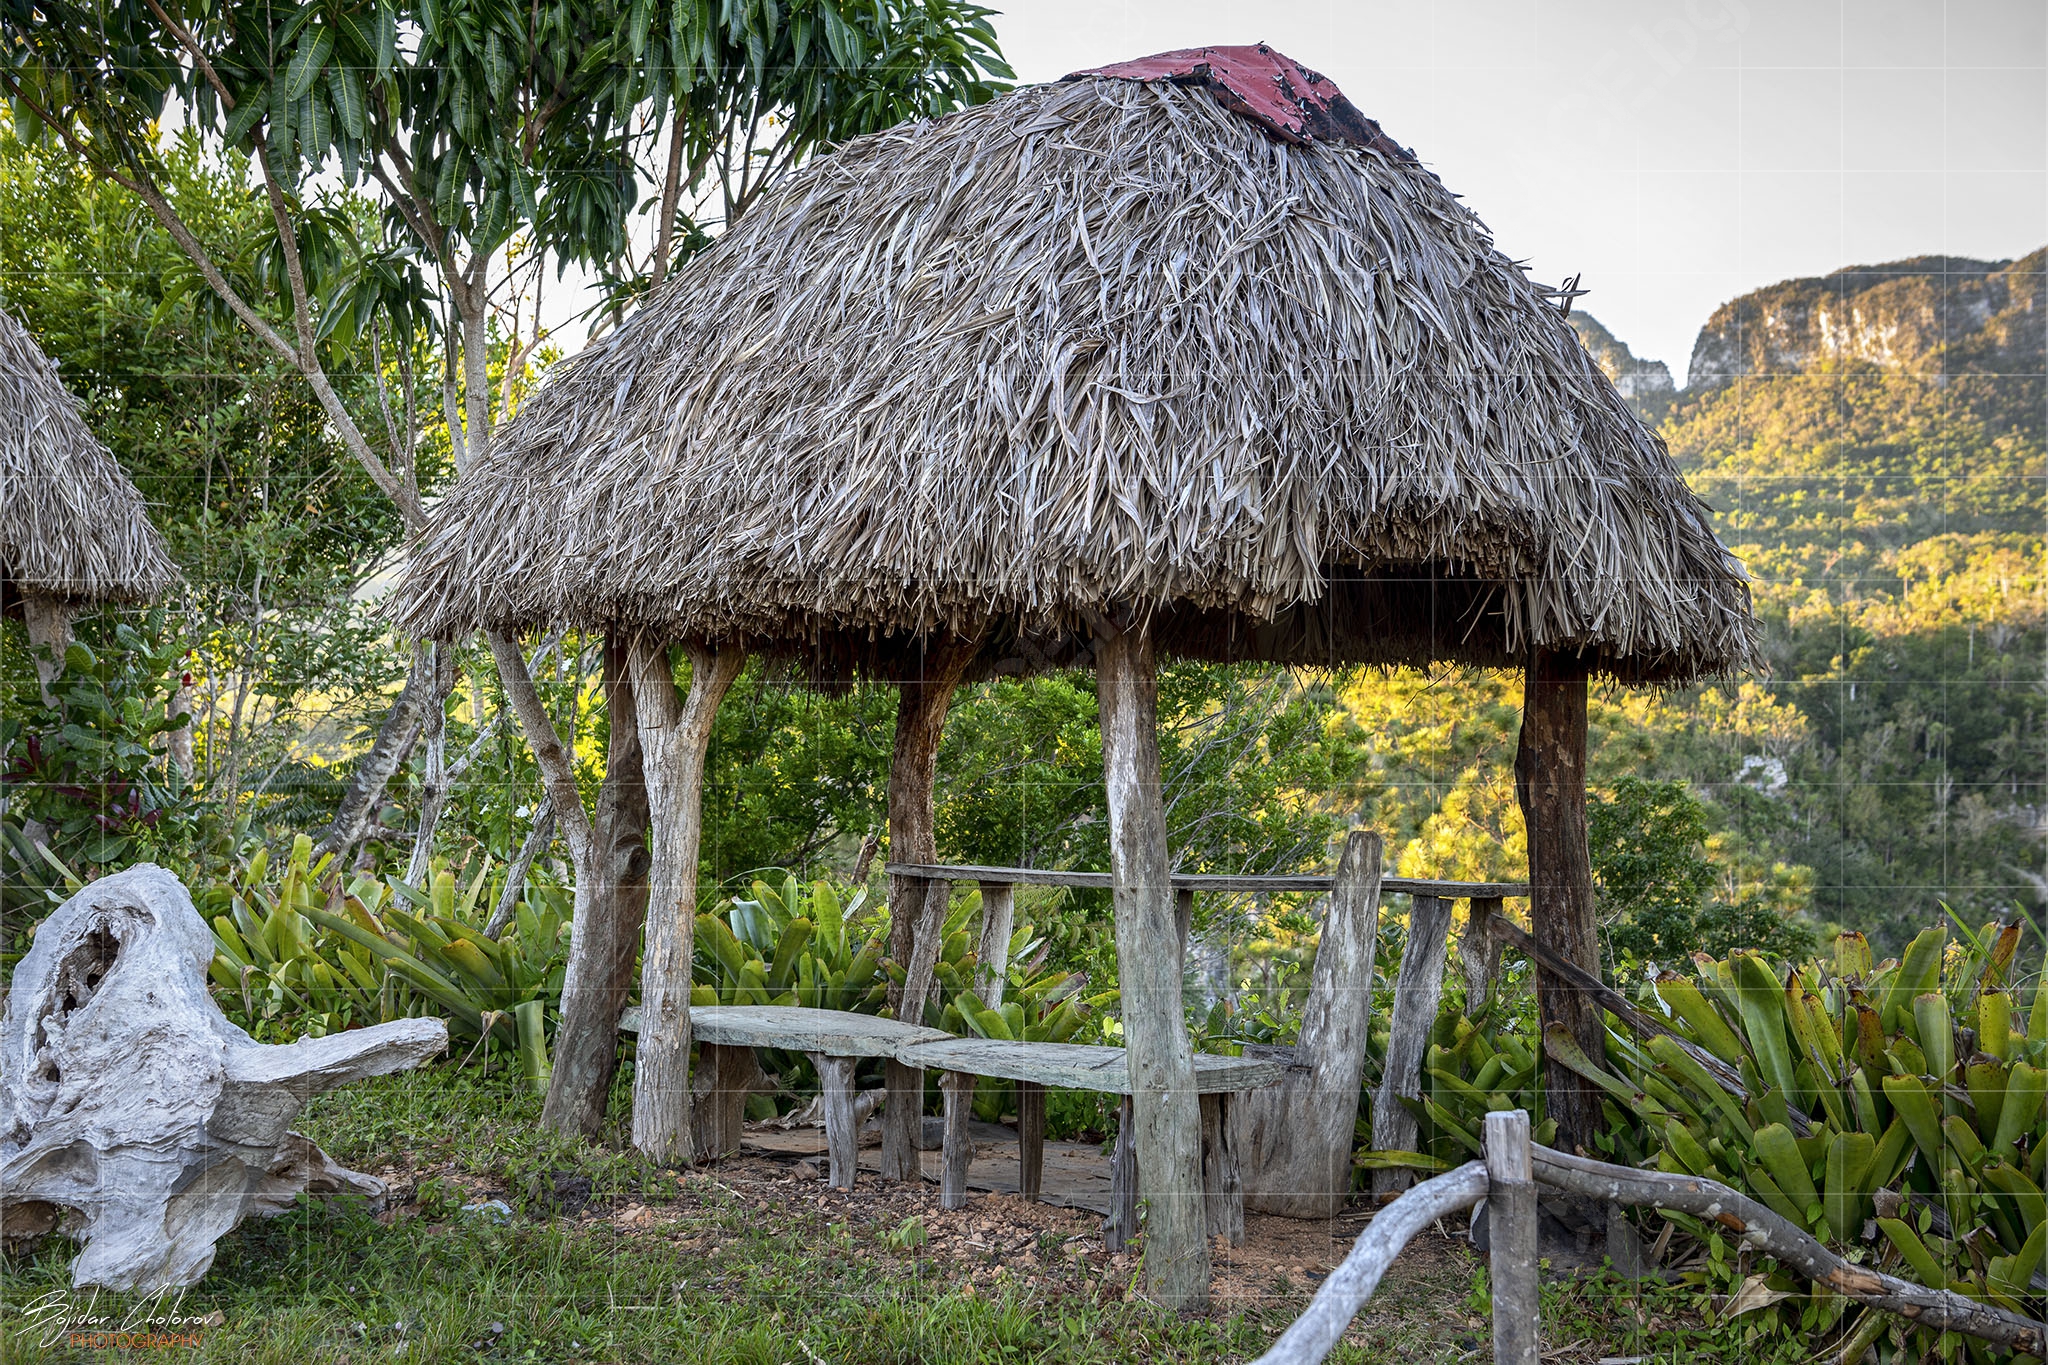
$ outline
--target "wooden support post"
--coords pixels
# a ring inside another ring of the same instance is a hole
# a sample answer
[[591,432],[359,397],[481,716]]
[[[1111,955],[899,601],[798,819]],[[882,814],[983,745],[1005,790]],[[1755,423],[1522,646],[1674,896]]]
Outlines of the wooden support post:
[[852,1190],[857,1176],[858,1120],[855,1110],[855,1058],[810,1054],[821,1081],[830,1184],[835,1188]]
[[1208,1303],[1210,1260],[1200,1179],[1200,1119],[1190,1042],[1183,1013],[1181,955],[1177,940],[1157,735],[1157,684],[1152,640],[1143,625],[1126,626],[1097,616],[1093,629],[1109,823],[1117,956],[1132,1102],[1135,1153],[1147,1211],[1144,1281],[1152,1299],[1180,1312],[1203,1309]]
[[1014,888],[1011,883],[984,881],[980,883],[983,916],[976,975],[976,993],[986,1008],[995,1009],[1000,1007],[1006,987],[1009,945],[1014,929]]
[[553,1067],[541,1120],[552,1131],[595,1137],[602,1127],[619,1053],[619,1021],[628,1001],[647,903],[649,804],[643,769],[643,754],[625,641],[614,632],[605,639],[603,681],[610,735],[605,774],[597,799],[590,867],[577,870],[592,881],[580,916],[571,925],[572,944],[561,999],[561,1013],[553,1048]]
[[1042,1192],[1044,1143],[1046,1128],[1046,1089],[1041,1083],[1018,1082],[1017,1091],[1019,1146],[1019,1194],[1026,1200],[1037,1200]]
[[1242,1245],[1245,1235],[1244,1192],[1239,1163],[1232,1137],[1229,1110],[1234,1098],[1225,1092],[1200,1095],[1202,1120],[1205,1229],[1208,1236],[1224,1235],[1232,1246]]
[[955,1210],[964,1206],[967,1200],[967,1180],[974,1149],[970,1126],[977,1077],[967,1073],[943,1071],[939,1079],[944,1107],[944,1131],[940,1205],[942,1209]]
[[[1421,1069],[1440,1000],[1451,902],[1436,896],[1413,896],[1408,937],[1401,962],[1382,1077],[1373,1104],[1373,1147],[1377,1150],[1413,1150],[1419,1127],[1413,1114],[1399,1102],[1399,1097],[1415,1098],[1421,1095]],[[1411,1171],[1380,1170],[1373,1172],[1375,1193],[1395,1193],[1414,1183]]]
[[705,1044],[699,1047],[698,1073],[694,1079],[692,1115],[694,1158],[700,1160],[716,1159],[739,1151],[743,1139],[745,1110],[749,1097],[767,1083],[753,1047]]
[[1122,1250],[1136,1236],[1139,1169],[1133,1133],[1132,1099],[1125,1095],[1119,1104],[1117,1132],[1112,1150],[1110,1210],[1105,1220],[1105,1244],[1111,1252]]
[[1460,939],[1458,952],[1466,987],[1466,1017],[1477,1020],[1490,1013],[1497,981],[1502,941],[1492,930],[1493,918],[1502,913],[1502,898],[1474,898],[1469,903],[1466,929]]
[[[936,863],[933,794],[938,749],[952,695],[980,642],[949,636],[931,642],[910,673],[899,681],[899,704],[887,793],[890,861],[901,863]],[[940,946],[937,933],[919,933],[931,903],[931,884],[919,877],[890,877],[890,956],[906,970],[905,987],[890,986],[889,1001],[893,1017],[914,1024],[922,1023],[922,998],[913,1007],[905,1004],[906,988],[931,981],[930,966],[920,975],[918,965],[928,955],[935,961]],[[883,1115],[882,1176],[888,1180],[918,1180],[924,1093],[922,1071],[891,1060],[884,1067],[888,1099]],[[938,917],[943,924],[943,883]]]
[[1242,1165],[1246,1204],[1254,1210],[1299,1218],[1330,1218],[1340,1212],[1351,1188],[1351,1153],[1369,1026],[1381,883],[1382,838],[1375,832],[1358,830],[1348,836],[1324,916],[1309,995],[1294,1059],[1309,1069],[1238,1097],[1231,1106],[1234,1148]]
[[1177,888],[1175,892],[1174,905],[1175,926],[1180,949],[1183,973],[1185,973],[1186,956],[1191,934],[1194,899],[1194,891],[1190,888]]
[[1488,1178],[1487,1213],[1493,1324],[1493,1359],[1496,1365],[1540,1365],[1540,1304],[1537,1271],[1537,1230],[1538,1212],[1529,1119],[1525,1110],[1487,1113],[1483,1123],[1483,1146]]
[[691,674],[687,699],[678,695],[667,648],[658,638],[642,633],[629,650],[653,836],[633,1110],[633,1146],[659,1165],[676,1165],[691,1160],[690,995],[704,763],[717,706],[739,673],[745,657],[740,649],[686,645]]
[[[1528,837],[1532,934],[1536,942],[1597,977],[1600,965],[1585,808],[1588,668],[1579,658],[1537,649],[1527,670],[1524,711],[1515,765],[1516,787]],[[1598,1087],[1553,1059],[1545,1058],[1546,1113],[1557,1122],[1556,1146],[1568,1151],[1590,1150],[1602,1120]],[[1604,1056],[1604,1030],[1598,1001],[1538,964],[1537,977],[1539,1022],[1563,1024],[1584,1053],[1597,1062]]]

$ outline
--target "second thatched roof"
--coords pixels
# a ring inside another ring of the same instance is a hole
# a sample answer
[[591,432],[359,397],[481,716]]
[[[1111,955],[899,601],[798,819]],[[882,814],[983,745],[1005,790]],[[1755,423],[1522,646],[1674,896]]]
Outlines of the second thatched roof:
[[[1163,59],[1021,90],[990,104],[857,140],[801,169],[613,333],[561,367],[431,517],[396,601],[400,623],[425,635],[564,624],[642,626],[793,651],[942,630],[986,629],[1038,662],[1072,657],[1080,613],[1109,606],[1145,609],[1167,650],[1216,659],[1521,663],[1532,645],[1576,651],[1621,677],[1678,680],[1750,666],[1756,639],[1747,582],[1663,449],[1601,374],[1562,314],[1439,180],[1321,80],[1266,48],[1190,52],[1203,79],[1152,79]],[[1320,120],[1282,127],[1209,76],[1208,56],[1313,92]]]
[[87,428],[77,399],[63,384],[56,367],[21,323],[0,307],[0,568],[9,596],[39,596],[78,605],[149,600],[177,579],[178,573],[159,534],[148,520],[141,495],[110,453]]

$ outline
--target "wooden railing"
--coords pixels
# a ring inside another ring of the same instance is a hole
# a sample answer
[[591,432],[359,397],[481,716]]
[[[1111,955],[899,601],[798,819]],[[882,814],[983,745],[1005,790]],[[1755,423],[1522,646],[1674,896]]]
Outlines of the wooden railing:
[[[888,863],[885,870],[892,875],[956,882],[976,881],[1003,885],[1037,885],[1087,889],[1111,889],[1113,881],[1111,873],[963,864],[918,864]],[[1219,893],[1248,893],[1329,892],[1336,878],[1326,875],[1174,874],[1171,879],[1175,891]],[[1496,899],[1528,896],[1528,886],[1523,883],[1468,882],[1384,877],[1380,884],[1383,893],[1458,899]]]
[[1304,1312],[1253,1365],[1317,1365],[1332,1351],[1406,1243],[1437,1219],[1486,1199],[1495,1365],[1539,1365],[1541,1354],[1536,1249],[1538,1183],[1574,1195],[1628,1205],[1676,1210],[1714,1222],[1751,1247],[1848,1299],[1907,1318],[1916,1325],[1968,1335],[2021,1355],[2043,1356],[2044,1324],[1958,1294],[1924,1287],[1844,1260],[1808,1233],[1739,1191],[1711,1180],[1622,1167],[1533,1145],[1525,1110],[1487,1114],[1483,1135],[1484,1159],[1418,1184],[1377,1214]]
[[[1471,999],[1490,998],[1506,933],[1519,931],[1501,914],[1506,898],[1527,898],[1529,886],[1516,882],[1477,882],[1380,876],[1369,895],[1371,914],[1362,931],[1372,939],[1381,896],[1391,894],[1411,897],[1411,914],[1395,985],[1389,1040],[1373,1107],[1372,1147],[1377,1150],[1411,1150],[1417,1139],[1417,1120],[1405,1103],[1420,1097],[1422,1066],[1439,1005],[1453,903],[1470,901],[1469,929],[1459,949]],[[986,914],[982,960],[1001,970],[1001,954],[1011,934],[1015,886],[1032,885],[1084,889],[1111,889],[1110,873],[965,864],[888,863],[885,870],[893,876],[922,882],[939,889],[937,901],[926,899],[919,934],[935,933],[943,914],[945,885],[978,882]],[[1173,874],[1178,940],[1187,943],[1196,893],[1251,894],[1334,893],[1340,877],[1329,875]],[[1286,1155],[1307,1140],[1304,1127],[1267,1152],[1252,1177],[1262,1185],[1253,1205],[1274,1213],[1289,1211],[1274,1190],[1289,1188],[1290,1172],[1265,1167],[1290,1164]],[[1374,1188],[1388,1198],[1406,1188],[1413,1176],[1404,1169],[1376,1170]],[[1318,1044],[1306,1035],[1291,1057],[1303,1070],[1314,1067]],[[1342,1012],[1356,1011],[1356,1042],[1362,1044],[1367,997],[1339,1005]],[[1315,1106],[1335,1103],[1341,1087],[1322,1086],[1302,1102]],[[911,993],[930,988],[920,955],[909,976]],[[1348,1109],[1321,1127],[1342,1131],[1347,1148],[1353,1120]],[[1373,945],[1368,941],[1364,961],[1369,972]],[[1291,1211],[1308,1217],[1305,1205]]]

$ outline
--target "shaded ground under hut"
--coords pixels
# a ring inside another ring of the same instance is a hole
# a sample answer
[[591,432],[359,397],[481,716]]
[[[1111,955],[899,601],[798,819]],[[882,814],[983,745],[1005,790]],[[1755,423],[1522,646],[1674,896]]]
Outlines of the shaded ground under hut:
[[[1757,637],[1746,580],[1670,460],[1577,341],[1559,303],[1500,251],[1473,212],[1322,77],[1263,47],[1195,49],[1088,72],[851,142],[795,172],[619,328],[553,373],[417,539],[395,609],[406,629],[437,638],[485,631],[556,800],[579,869],[578,912],[548,1121],[588,1129],[600,1118],[636,943],[646,929],[633,1140],[657,1159],[691,1155],[688,1000],[704,751],[717,704],[749,653],[782,657],[828,685],[862,673],[901,688],[888,800],[892,862],[931,864],[934,757],[949,701],[964,679],[1082,665],[1097,670],[1110,819],[1117,948],[1147,1222],[1146,1281],[1161,1302],[1191,1307],[1206,1295],[1194,1093],[1158,766],[1155,667],[1160,656],[1317,666],[1457,662],[1527,671],[1517,786],[1529,826],[1534,933],[1561,956],[1598,970],[1584,802],[1587,679],[1673,684],[1750,667]],[[550,625],[604,632],[614,749],[595,817],[585,817],[561,745],[526,676],[517,636]],[[892,884],[892,947],[910,977],[892,1008],[915,1018],[943,916],[921,880]],[[1598,1101],[1578,1077],[1554,1067],[1546,1079],[1563,1146],[1591,1133]],[[1597,1048],[1599,1009],[1543,977],[1541,1013]],[[884,1172],[914,1178],[910,1106],[895,1102]],[[678,691],[670,650],[688,658],[688,688]]]

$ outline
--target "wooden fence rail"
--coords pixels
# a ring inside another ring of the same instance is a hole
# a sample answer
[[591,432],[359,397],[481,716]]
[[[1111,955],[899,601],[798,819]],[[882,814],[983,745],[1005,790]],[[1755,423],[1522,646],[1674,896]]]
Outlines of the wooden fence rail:
[[1484,1135],[1485,1157],[1417,1185],[1378,1213],[1299,1318],[1254,1365],[1318,1365],[1336,1345],[1406,1243],[1436,1219],[1487,1199],[1496,1365],[1535,1365],[1539,1360],[1535,1184],[1620,1204],[1672,1209],[1716,1222],[1742,1241],[1845,1297],[1936,1329],[1968,1335],[2022,1355],[2043,1356],[2044,1324],[1949,1291],[1932,1289],[1845,1261],[1803,1230],[1751,1198],[1716,1181],[1617,1166],[1531,1144],[1525,1111],[1488,1114]]

